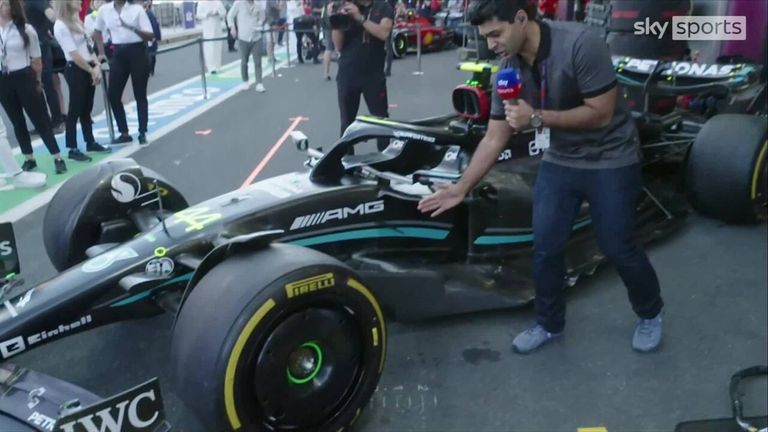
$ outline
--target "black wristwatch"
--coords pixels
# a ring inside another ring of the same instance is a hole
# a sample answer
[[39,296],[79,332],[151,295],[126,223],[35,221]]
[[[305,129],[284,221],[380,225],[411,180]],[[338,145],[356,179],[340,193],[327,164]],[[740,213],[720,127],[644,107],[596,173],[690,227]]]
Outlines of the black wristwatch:
[[542,115],[540,111],[535,111],[531,114],[530,121],[531,126],[537,129],[543,127],[543,119]]

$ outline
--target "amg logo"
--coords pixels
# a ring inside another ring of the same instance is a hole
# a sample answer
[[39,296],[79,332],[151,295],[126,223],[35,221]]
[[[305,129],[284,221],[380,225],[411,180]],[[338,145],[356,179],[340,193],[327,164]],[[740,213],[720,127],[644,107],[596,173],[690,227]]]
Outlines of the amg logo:
[[406,131],[394,130],[393,132],[396,137],[401,138],[407,138],[433,143],[437,140],[433,137],[425,135]]
[[325,288],[329,288],[335,286],[335,281],[334,274],[329,272],[321,275],[315,276],[285,285],[286,292],[288,299],[295,297]]
[[366,203],[362,203],[353,208],[347,207],[339,208],[303,216],[297,217],[291,225],[290,230],[294,230],[322,224],[330,220],[342,220],[354,214],[365,215],[380,212],[384,210],[384,204],[383,199]]

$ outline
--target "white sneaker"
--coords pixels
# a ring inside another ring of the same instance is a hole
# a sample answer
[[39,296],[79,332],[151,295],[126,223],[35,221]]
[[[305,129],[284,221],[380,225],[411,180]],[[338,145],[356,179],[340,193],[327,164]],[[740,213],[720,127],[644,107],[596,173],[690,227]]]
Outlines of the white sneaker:
[[255,87],[255,91],[258,92],[262,93],[266,91],[266,90],[264,86],[262,83],[257,83]]
[[9,184],[4,178],[0,177],[0,192],[5,191],[9,191],[14,189],[14,185],[13,184]]
[[246,82],[245,82],[241,85],[240,90],[241,91],[248,91],[250,88],[250,83]]
[[37,172],[27,172],[23,171],[12,177],[14,186],[18,188],[38,188],[45,187],[47,182],[47,178],[46,174]]

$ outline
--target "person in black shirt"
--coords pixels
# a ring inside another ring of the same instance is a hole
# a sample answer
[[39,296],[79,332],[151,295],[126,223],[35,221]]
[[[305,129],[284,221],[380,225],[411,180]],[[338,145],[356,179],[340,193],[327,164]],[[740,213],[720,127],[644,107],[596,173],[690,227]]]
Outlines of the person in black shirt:
[[388,117],[388,105],[385,73],[384,68],[386,54],[385,45],[393,26],[394,11],[385,0],[356,0],[344,4],[340,12],[349,15],[353,18],[353,23],[345,30],[333,29],[332,36],[334,45],[340,53],[338,64],[337,84],[342,136],[346,129],[354,120],[358,113],[361,93],[365,100],[369,111],[373,116]]
[[53,72],[54,64],[52,28],[54,19],[54,12],[50,5],[49,0],[26,0],[24,3],[26,16],[28,21],[33,27],[37,33],[41,49],[43,69],[42,74],[42,83],[46,101],[50,110],[50,116],[53,129],[57,131],[63,131],[64,119],[61,109],[59,95],[53,81]]

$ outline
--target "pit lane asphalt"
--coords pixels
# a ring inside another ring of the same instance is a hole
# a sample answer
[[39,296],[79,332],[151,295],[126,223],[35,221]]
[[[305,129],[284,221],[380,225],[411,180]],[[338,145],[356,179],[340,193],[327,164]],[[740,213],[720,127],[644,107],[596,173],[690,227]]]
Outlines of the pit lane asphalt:
[[[672,236],[647,248],[658,273],[666,303],[665,340],[661,352],[640,356],[630,349],[634,319],[618,274],[607,265],[568,292],[568,325],[564,339],[530,356],[511,354],[511,339],[533,320],[532,308],[467,315],[414,324],[390,322],[387,363],[379,388],[358,424],[360,431],[575,431],[578,427],[605,426],[610,431],[643,431],[672,430],[678,421],[731,416],[727,390],[729,376],[738,369],[768,362],[766,226],[733,227],[693,214],[685,226]],[[338,134],[338,115],[334,83],[322,81],[320,66],[304,65],[281,71],[282,77],[265,79],[267,94],[241,93],[133,155],[138,162],[160,172],[195,203],[238,187],[289,125],[291,116],[309,117],[297,127],[309,136],[311,144],[328,146]],[[181,403],[170,379],[169,350],[171,316],[115,324],[68,337],[19,356],[12,362],[65,379],[106,397],[155,376],[160,376],[167,416],[177,431],[200,432],[206,431]],[[449,112],[451,87],[467,78],[455,70],[456,51],[423,56],[424,76],[413,76],[415,58],[395,62],[389,86],[392,117],[405,119]],[[41,244],[42,209],[15,223],[24,276],[30,286],[55,275]],[[256,180],[301,168],[302,156],[286,142]],[[766,380],[746,384],[745,414],[764,414],[768,409]],[[199,129],[212,129],[210,136],[195,135]]]

